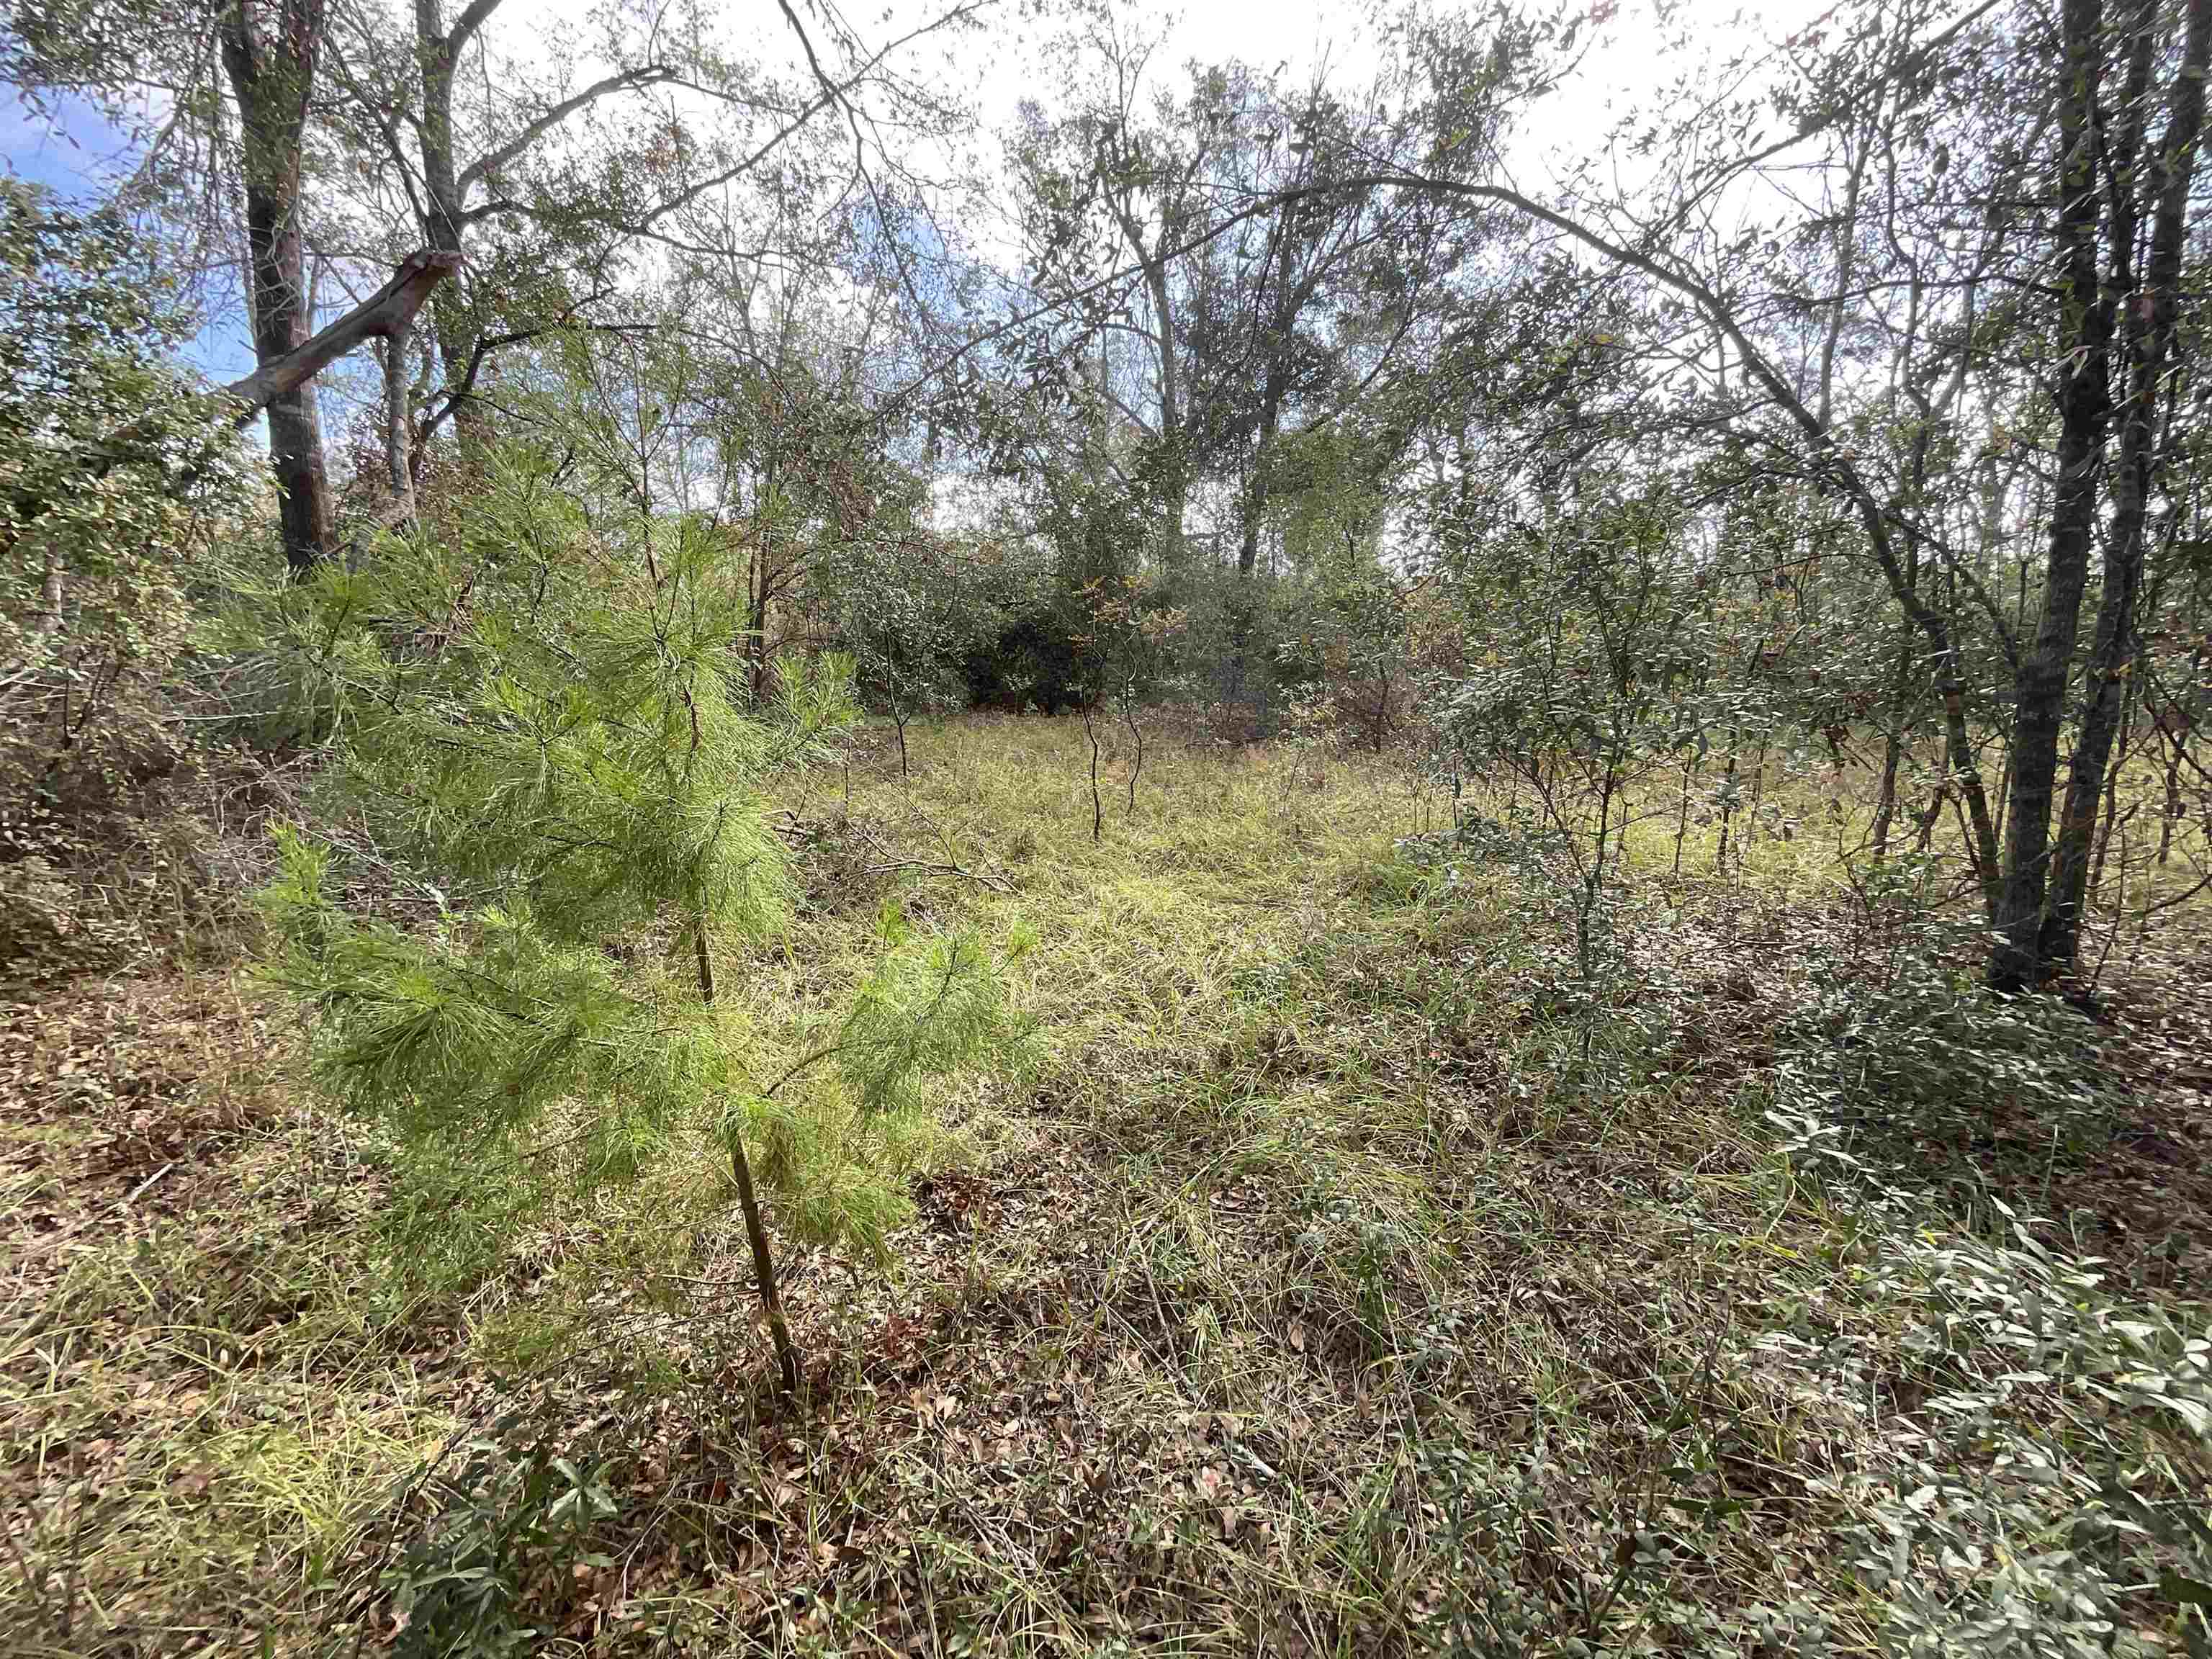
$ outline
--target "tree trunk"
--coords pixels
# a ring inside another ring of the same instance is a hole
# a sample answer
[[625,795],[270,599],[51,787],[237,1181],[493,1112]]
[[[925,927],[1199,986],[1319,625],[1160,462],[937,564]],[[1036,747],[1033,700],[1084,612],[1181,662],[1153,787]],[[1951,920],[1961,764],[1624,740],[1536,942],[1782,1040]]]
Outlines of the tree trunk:
[[1170,571],[1181,571],[1185,550],[1185,520],[1188,492],[1187,438],[1182,423],[1179,362],[1174,335],[1165,261],[1155,258],[1146,264],[1146,283],[1152,307],[1159,364],[1160,441],[1167,457],[1162,482],[1163,561]]
[[[2066,971],[2075,961],[2096,823],[2113,744],[2128,706],[2150,501],[2157,483],[2159,410],[2172,362],[2179,356],[2178,308],[2190,191],[2203,118],[2208,59],[2212,59],[2212,0],[2188,0],[2182,62],[2172,86],[2166,134],[2150,161],[2149,180],[2154,216],[2148,265],[2141,288],[2127,295],[2124,326],[2129,379],[2120,416],[2120,444],[2096,633],[2087,669],[2087,693],[2052,866],[2049,905],[2039,939],[2042,965],[2048,971]],[[2116,264],[2126,260],[2130,244],[2115,224]],[[2148,63],[2151,38],[2146,17],[2136,52]]]
[[1261,525],[1269,495],[1269,465],[1279,422],[1282,381],[1271,361],[1263,392],[1263,406],[1252,464],[1252,473],[1243,496],[1241,536],[1237,564],[1239,581],[1230,597],[1231,700],[1243,700],[1248,691],[1249,652],[1255,613],[1253,591]]
[[1947,773],[1961,801],[1968,855],[1984,895],[1985,912],[1995,916],[2002,900],[2002,874],[1998,861],[1996,836],[1966,720],[1963,681],[1954,663],[1948,663],[1939,685],[1944,712]]
[[1092,832],[1094,846],[1103,838],[1103,804],[1099,786],[1100,743],[1093,724],[1092,699],[1086,696],[1082,704],[1084,728],[1091,747],[1091,787],[1094,808]]
[[[1886,857],[1897,805],[1897,783],[1911,719],[1911,705],[1917,702],[1911,690],[1914,629],[1909,616],[1901,624],[1885,737],[1883,766],[1871,839],[1874,859],[1878,862]],[[1920,564],[1917,548],[1910,551],[1905,571],[1908,586],[1917,591]]]
[[1693,751],[1691,758],[1683,765],[1678,809],[1677,828],[1674,839],[1673,876],[1679,878],[1681,872],[1682,853],[1686,836],[1692,780],[1702,758],[1702,751]]
[[1172,208],[1165,197],[1160,202],[1162,219],[1156,241],[1148,240],[1133,200],[1133,180],[1122,173],[1118,163],[1127,156],[1126,152],[1102,156],[1102,165],[1113,168],[1099,177],[1103,196],[1141,271],[1152,316],[1159,410],[1158,437],[1165,457],[1160,483],[1164,562],[1170,570],[1181,570],[1185,548],[1184,520],[1188,495],[1187,437],[1183,426],[1181,377],[1170,284],[1169,225]]
[[[404,349],[414,317],[434,288],[459,266],[459,256],[417,251],[399,264],[390,280],[368,300],[283,356],[260,363],[252,372],[222,388],[233,404],[233,420],[241,428],[275,399],[303,386],[324,368],[370,338],[398,339]],[[131,441],[134,428],[127,427],[107,441],[113,446]]]
[[1137,696],[1134,678],[1133,673],[1124,679],[1121,712],[1124,723],[1131,734],[1133,748],[1133,765],[1127,783],[1127,816],[1133,817],[1136,793],[1144,760],[1144,744],[1143,732],[1136,717]]
[[409,379],[406,362],[411,331],[403,325],[386,339],[381,359],[385,384],[385,459],[390,526],[396,529],[411,526],[416,521],[417,511],[411,464],[412,438]]
[[[744,649],[748,707],[757,712],[763,708],[767,692],[769,658],[766,647],[773,574],[765,540],[768,532],[764,525],[757,531],[747,563],[747,621]],[[902,749],[903,763],[903,728],[902,725]]]
[[[257,362],[265,368],[307,344],[314,330],[301,209],[304,127],[324,29],[323,0],[279,0],[269,9],[251,0],[232,0],[219,19],[222,57],[240,110],[250,276],[249,296]],[[271,462],[282,494],[280,518],[286,562],[299,574],[331,556],[335,546],[335,518],[314,389],[310,380],[286,389],[265,403]]]
[[1882,769],[1870,839],[1873,857],[1878,863],[1886,858],[1897,801],[1897,786],[1904,749],[1904,715],[1900,708],[1886,734]]
[[[781,1302],[769,1243],[740,1127],[732,1125],[728,1133],[728,1147],[757,1277],[757,1285],[778,1362],[781,1384],[787,1395],[799,1393],[801,1369]],[[703,912],[694,918],[694,937],[696,973],[702,1003],[711,1006],[715,1001],[716,989],[707,921]]]
[[2185,814],[2179,778],[2186,756],[2186,744],[2197,721],[2197,689],[2203,683],[2204,650],[2202,639],[2192,651],[2180,699],[2170,701],[2155,714],[2154,728],[2167,746],[2164,780],[2164,797],[2159,842],[2154,861],[2162,866],[2169,858],[2174,830]]
[[2063,0],[2059,112],[2060,211],[2057,226],[2060,360],[2067,368],[2057,396],[2060,426],[2044,592],[2036,635],[2021,653],[2015,673],[2013,752],[2002,892],[1993,922],[1997,937],[1987,976],[1993,988],[2018,991],[2040,980],[2043,961],[2040,938],[2048,883],[2048,842],[2061,731],[2099,506],[2099,476],[2112,404],[2108,373],[2113,306],[2100,290],[2098,251],[2100,207],[2097,123],[2102,55],[2102,0]]
[[796,1395],[800,1389],[801,1375],[797,1351],[790,1334],[770,1254],[769,1243],[740,1132],[733,1131],[729,1138],[732,1160],[761,1297],[778,1361],[781,1385],[786,1395]]
[[1731,832],[1736,796],[1734,787],[1738,771],[1738,759],[1735,732],[1731,732],[1723,794],[1721,826],[1715,869],[1717,874],[1725,874],[1730,847]]
[[1262,521],[1270,495],[1270,465],[1279,428],[1280,409],[1284,389],[1283,378],[1271,360],[1264,386],[1261,416],[1253,457],[1252,473],[1244,493],[1238,562],[1239,576],[1249,580],[1255,575]]
[[[423,110],[419,135],[423,173],[422,229],[432,251],[464,253],[465,206],[454,150],[453,85],[459,52],[489,8],[471,5],[450,35],[443,24],[439,0],[415,0],[418,54],[421,66]],[[471,481],[482,477],[489,447],[489,428],[483,408],[470,390],[478,336],[465,293],[456,283],[438,295],[434,311],[434,329],[465,477]]]
[[1948,781],[1938,783],[1931,793],[1925,808],[1916,817],[1916,853],[1923,856],[1929,851],[1935,826],[1939,820],[1942,808],[1950,799],[1950,787]]
[[[404,333],[408,321],[430,289],[452,267],[420,252],[402,263],[392,279],[375,295],[307,341],[224,386],[234,426],[242,429],[276,398],[307,389],[316,373],[367,339]],[[111,433],[89,448],[78,484],[103,478],[114,467],[144,453],[150,434],[143,416]],[[35,492],[16,491],[5,503],[4,524],[0,524],[0,557],[11,553],[26,527],[58,505],[58,500]],[[57,619],[62,571],[50,561],[41,593],[46,616]],[[198,481],[203,471],[197,464],[171,476],[167,485],[173,497],[179,498]]]
[[[304,573],[331,556],[335,545],[335,516],[314,384],[310,381],[271,399],[265,407],[271,462],[281,490],[280,520],[285,558],[295,573]],[[249,189],[249,239],[256,252],[256,356],[275,356],[306,341],[313,307],[304,283],[303,260],[296,228],[285,229],[254,201]]]
[[2088,875],[2085,900],[2076,909],[2077,915],[2100,902],[2108,854],[2116,830],[2133,812],[2122,813],[2118,795],[2120,778],[2133,743],[2134,732],[2133,688],[2130,686],[2127,694],[2113,765],[2108,769],[2099,822],[2101,827],[2095,839],[2094,861]]

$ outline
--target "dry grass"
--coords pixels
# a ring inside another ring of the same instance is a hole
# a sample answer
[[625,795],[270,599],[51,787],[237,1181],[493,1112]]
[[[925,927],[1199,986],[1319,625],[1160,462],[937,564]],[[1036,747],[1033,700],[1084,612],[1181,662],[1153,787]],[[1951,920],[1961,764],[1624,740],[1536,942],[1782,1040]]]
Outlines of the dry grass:
[[[803,1412],[769,1401],[743,1255],[710,1158],[677,1164],[622,1201],[532,1237],[465,1304],[404,1303],[381,1257],[374,1159],[285,1088],[286,1036],[221,975],[77,985],[11,1012],[4,1149],[10,1279],[0,1317],[9,1587],[0,1646],[59,1654],[406,1644],[377,1582],[409,1535],[386,1500],[422,1455],[470,1434],[601,1468],[616,1512],[525,1576],[526,1650],[811,1653],[1567,1651],[1570,1640],[1749,1654],[1791,1603],[1814,1610],[1843,1650],[1871,1648],[1884,1608],[1856,1584],[1838,1534],[1919,1373],[1899,1346],[1912,1310],[1868,1291],[1879,1229],[1780,1156],[1762,1113],[1776,1027],[1819,963],[1841,880],[1826,837],[1761,838],[1741,877],[1669,884],[1674,828],[1638,831],[1642,939],[1596,1064],[1548,990],[1559,929],[1527,889],[1494,872],[1442,890],[1392,851],[1393,838],[1449,822],[1449,800],[1404,766],[1310,746],[1229,751],[1152,734],[1131,812],[1126,734],[1108,736],[1104,836],[1092,842],[1089,748],[1079,721],[971,719],[910,733],[915,775],[866,758],[789,804],[807,827],[808,907],[789,939],[725,972],[766,1076],[800,1052],[873,958],[887,899],[923,927],[972,926],[1002,952],[1035,1036],[1023,1066],[952,1079],[888,1276],[818,1250],[793,1251],[787,1297],[812,1363]],[[1865,1353],[1872,1404],[1834,1398],[1805,1352],[1825,1342]]]

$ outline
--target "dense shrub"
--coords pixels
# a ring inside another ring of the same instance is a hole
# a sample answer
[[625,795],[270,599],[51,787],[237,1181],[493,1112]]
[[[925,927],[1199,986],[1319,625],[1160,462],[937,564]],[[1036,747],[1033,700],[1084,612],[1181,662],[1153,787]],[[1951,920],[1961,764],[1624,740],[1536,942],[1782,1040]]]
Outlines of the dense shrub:
[[968,649],[961,664],[970,707],[1016,713],[1032,707],[1048,715],[1081,708],[1090,699],[1091,655],[1085,639],[1082,619],[1072,605],[1054,596],[1023,609]]
[[116,212],[74,213],[21,181],[0,179],[0,958],[84,945],[136,927],[116,901],[167,889],[179,852],[148,811],[149,789],[195,758],[173,716],[171,679],[190,650],[197,617],[192,590],[216,538],[235,532],[246,498],[246,471],[228,422],[168,357],[189,325],[149,246]]
[[174,366],[169,355],[189,326],[149,247],[117,213],[71,213],[37,188],[0,179],[0,792],[17,824],[27,812],[111,802],[178,758],[158,694],[162,675],[186,645],[193,618],[186,586],[198,554],[240,505],[243,476],[227,421]]
[[2043,1146],[2078,1146],[2103,1133],[2114,1083],[2102,1062],[2099,1029],[2087,1015],[2060,1000],[1990,993],[1972,969],[1976,939],[1930,909],[1914,881],[1912,860],[1898,860],[1875,873],[1859,949],[1839,955],[1835,970],[1814,984],[1781,1034],[1786,1059],[1779,1079],[1786,1109],[1893,1150],[1903,1145],[1972,1147],[2008,1130]]

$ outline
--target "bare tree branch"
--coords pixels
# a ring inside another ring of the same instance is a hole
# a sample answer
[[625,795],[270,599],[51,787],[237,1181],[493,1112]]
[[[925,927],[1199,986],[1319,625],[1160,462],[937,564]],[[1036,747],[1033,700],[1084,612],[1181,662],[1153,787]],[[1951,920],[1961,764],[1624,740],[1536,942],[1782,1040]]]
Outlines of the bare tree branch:
[[438,285],[458,270],[464,261],[459,253],[421,250],[405,258],[378,293],[294,349],[223,388],[236,406],[234,419],[243,426],[265,404],[304,384],[325,367],[371,337],[390,337],[407,326]]

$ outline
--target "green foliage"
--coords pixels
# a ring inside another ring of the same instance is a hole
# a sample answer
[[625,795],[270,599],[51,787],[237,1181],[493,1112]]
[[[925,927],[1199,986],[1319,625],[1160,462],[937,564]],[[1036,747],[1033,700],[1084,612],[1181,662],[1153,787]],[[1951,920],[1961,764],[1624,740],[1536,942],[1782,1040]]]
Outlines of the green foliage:
[[607,1097],[611,1109],[595,1121],[586,1168],[619,1177],[635,1173],[636,1149],[694,1089],[715,1085],[703,1017],[672,995],[663,1003],[623,982],[616,964],[599,951],[559,945],[524,915],[491,907],[442,922],[426,939],[380,922],[357,923],[327,896],[325,852],[280,826],[283,873],[265,894],[269,920],[288,948],[274,970],[316,1011],[318,1053],[331,1087],[411,1139],[507,1137],[529,1126],[556,1103],[583,1093]]
[[[1879,1597],[1893,1650],[1927,1658],[2069,1659],[2167,1652],[2166,1638],[2200,1646],[2212,1570],[2212,1534],[2203,1519],[2212,1487],[2212,1328],[2203,1304],[2117,1302],[2087,1264],[2056,1255],[2018,1223],[2008,1243],[1913,1237],[1892,1240],[1866,1286],[1904,1312],[1899,1350],[1927,1408],[1890,1423],[1870,1458],[1837,1477],[1828,1495],[1848,1504],[1850,1518],[1842,1528],[1855,1572]],[[1860,1340],[1832,1340],[1814,1363],[1839,1399],[1863,1398],[1876,1358]]]
[[[1855,1574],[1875,1597],[1893,1650],[1936,1659],[1986,1654],[2038,1659],[2168,1651],[2146,1637],[2203,1632],[2191,1602],[2212,1577],[2212,1536],[2200,1519],[2212,1486],[2212,1328],[2200,1303],[2124,1302],[2106,1287],[2095,1261],[2058,1254],[1994,1191],[2005,1178],[2048,1185],[2054,1165],[2097,1158],[2120,1087],[2104,1066],[2097,1029],[2063,1002],[1990,993],[1960,960],[1972,941],[1948,939],[1917,897],[1919,873],[1906,859],[1860,884],[1867,910],[1860,950],[1816,988],[1783,1031],[1772,1109],[1795,1178],[1848,1203],[1867,1234],[1853,1294],[1888,1310],[1896,1327],[1881,1343],[1866,1331],[1776,1333],[1774,1352],[1795,1354],[1836,1400],[1869,1399],[1876,1376],[1901,1372],[1900,1392],[1923,1404],[1882,1420],[1870,1453],[1821,1489],[1845,1511],[1837,1524]],[[1912,1170],[1916,1184],[1962,1183],[1987,1224],[1979,1237],[1928,1227],[1928,1194],[1899,1188],[1887,1170]],[[1996,1156],[2007,1144],[2033,1150],[2033,1167],[2006,1170]]]
[[446,550],[406,545],[362,572],[321,572],[305,587],[270,592],[280,646],[340,737],[342,805],[365,828],[365,842],[318,841],[288,825],[276,831],[282,872],[263,896],[274,943],[266,972],[313,1013],[317,1075],[331,1095],[381,1124],[397,1144],[411,1265],[465,1279],[512,1227],[564,1193],[579,1197],[640,1179],[687,1134],[735,1135],[763,1144],[766,1179],[794,1196],[803,1231],[878,1249],[901,1204],[893,1183],[913,1127],[864,1123],[916,1108],[921,1079],[979,1054],[1002,1023],[987,953],[965,937],[892,953],[861,992],[840,1048],[849,1101],[777,1095],[751,1079],[734,1008],[716,995],[720,968],[787,925],[796,883],[767,808],[775,781],[822,752],[853,716],[849,660],[781,660],[769,707],[743,707],[743,584],[723,539],[683,519],[654,525],[635,559],[601,544],[535,482],[529,457],[513,457],[492,519],[511,539]]
[[1170,689],[1176,652],[1188,626],[1188,616],[1170,602],[1170,585],[1158,576],[1100,578],[1085,586],[1083,596],[1088,623],[1085,639],[1093,673],[1125,714],[1132,714],[1140,701],[1159,696]]
[[190,325],[149,246],[117,212],[72,213],[36,186],[0,179],[0,791],[17,823],[73,795],[111,802],[141,778],[174,762],[178,747],[161,722],[161,679],[185,647],[192,618],[186,589],[212,532],[242,506],[244,474],[228,423],[168,359]]
[[1230,566],[1194,568],[1173,580],[1164,598],[1184,617],[1177,678],[1212,702],[1242,706],[1237,735],[1251,738],[1274,733],[1291,699],[1310,689],[1323,672],[1316,653],[1310,655],[1291,642],[1302,640],[1306,606],[1312,595],[1300,583],[1260,572],[1246,576]]
[[859,988],[832,1041],[803,1056],[760,1093],[732,1093],[718,1129],[726,1145],[759,1147],[758,1170],[785,1200],[784,1218],[796,1236],[842,1244],[882,1261],[887,1236],[912,1212],[903,1182],[939,1158],[944,1139],[929,1109],[927,1085],[962,1068],[1017,1059],[1022,1032],[1006,1006],[1004,988],[989,951],[973,933],[916,936],[894,905],[884,911],[885,951]]
[[[1590,1426],[1571,1419],[1516,1453],[1477,1452],[1451,1439],[1425,1445],[1416,1467],[1439,1512],[1448,1584],[1436,1612],[1443,1652],[1497,1659],[1541,1654],[1586,1659],[1604,1652],[1735,1652],[1741,1638],[1741,1616],[1702,1604],[1694,1577],[1708,1558],[1751,1529],[1747,1504],[1729,1495],[1725,1466],[1736,1425],[1715,1404],[1709,1372],[1684,1380],[1665,1413],[1640,1427],[1641,1438],[1617,1487],[1592,1492],[1568,1472],[1588,1457]],[[1802,1601],[1782,1611],[1753,1607],[1770,1639],[1786,1632],[1814,1653],[1822,1646],[1818,1617]]]
[[895,909],[886,912],[886,931],[894,946],[860,990],[843,1025],[838,1057],[841,1073],[854,1099],[868,1111],[901,1111],[919,1104],[921,1081],[957,1064],[993,1041],[1006,1026],[1003,992],[981,943],[969,933],[912,940],[903,918]]
[[829,615],[836,637],[854,657],[859,690],[896,721],[903,764],[906,723],[912,715],[957,707],[966,696],[962,668],[984,624],[962,550],[954,544],[917,530],[895,539],[872,533],[817,562],[814,600]]
[[1450,568],[1468,592],[1462,603],[1468,631],[1464,675],[1448,694],[1439,718],[1457,760],[1510,791],[1509,817],[1531,842],[1533,867],[1548,876],[1572,907],[1577,977],[1585,990],[1620,963],[1618,911],[1623,843],[1644,782],[1700,743],[1712,714],[1698,572],[1686,540],[1685,514],[1664,489],[1631,490],[1617,483],[1546,514],[1541,528],[1516,523],[1482,533],[1475,525],[1455,525]]
[[1698,712],[1692,702],[1703,661],[1692,621],[1698,607],[1693,563],[1682,544],[1680,512],[1665,500],[1621,496],[1559,514],[1540,528],[1508,526],[1455,556],[1460,580],[1477,585],[1468,607],[1470,667],[1450,696],[1447,719],[1464,755],[1480,766],[1529,775],[1555,765],[1570,770],[1538,797],[1550,826],[1565,830],[1696,732]]
[[538,1444],[520,1453],[495,1441],[478,1439],[464,1447],[459,1466],[435,1482],[438,1511],[412,1536],[401,1557],[382,1577],[398,1627],[391,1650],[412,1659],[503,1659],[538,1651],[553,1632],[540,1623],[558,1608],[574,1588],[575,1571],[610,1565],[586,1547],[591,1528],[617,1513],[604,1474]]
[[1783,1034],[1786,1060],[1780,1074],[1784,1111],[1880,1140],[1905,1138],[1972,1146],[2001,1125],[2016,1125],[2039,1145],[2095,1137],[2110,1104],[2096,1029],[2086,1017],[2064,1003],[2042,998],[2007,996],[1987,990],[1961,956],[1972,945],[1948,935],[1939,920],[1917,910],[1902,919],[1887,948],[1844,963],[1814,983]]
[[975,570],[969,601],[974,608],[961,668],[969,704],[1015,713],[1032,704],[1049,714],[1079,704],[1088,696],[1096,677],[1085,636],[1086,623],[1079,593],[1067,587],[1042,550],[1016,544],[987,544]]
[[276,750],[375,731],[394,713],[424,700],[450,707],[497,656],[482,629],[501,627],[501,617],[534,617],[556,629],[582,574],[565,563],[573,556],[603,562],[611,555],[588,542],[585,501],[562,483],[558,455],[519,444],[490,457],[477,489],[436,535],[382,538],[367,560],[320,564],[306,580],[295,580],[261,549],[245,549],[223,565],[200,631],[204,649],[222,661],[230,694],[228,735]]
[[1279,683],[1315,688],[1331,725],[1357,731],[1379,753],[1403,722],[1413,698],[1413,643],[1406,586],[1370,560],[1341,571],[1306,594],[1291,620],[1297,630],[1276,646]]

